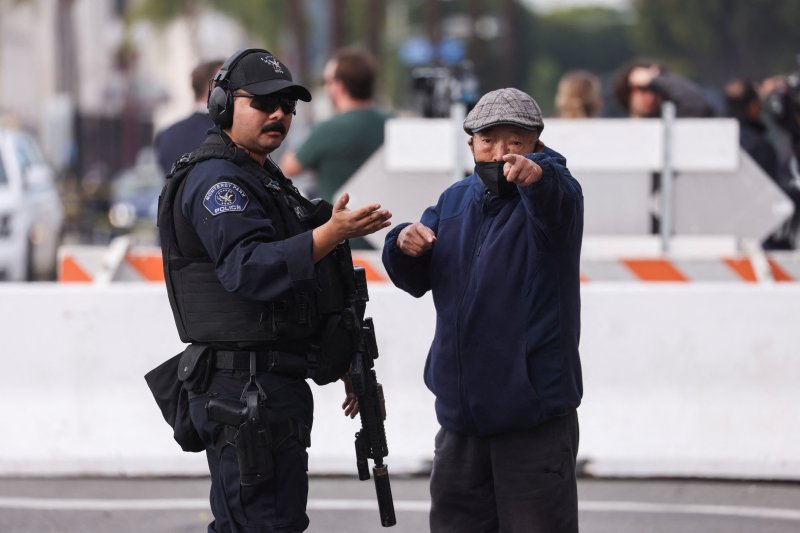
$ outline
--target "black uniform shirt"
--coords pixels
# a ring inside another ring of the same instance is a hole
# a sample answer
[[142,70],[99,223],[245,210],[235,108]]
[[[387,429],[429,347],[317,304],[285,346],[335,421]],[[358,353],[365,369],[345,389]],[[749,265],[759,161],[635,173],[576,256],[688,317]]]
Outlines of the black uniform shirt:
[[[230,161],[223,159],[211,159],[197,163],[188,176],[180,200],[181,212],[190,220],[213,263],[218,277],[225,289],[244,297],[261,301],[277,300],[288,290],[311,290],[314,286],[314,268],[311,231],[293,232],[286,230],[287,224],[280,220],[281,212],[269,212],[270,194],[259,178]],[[295,222],[287,227],[297,227]]]

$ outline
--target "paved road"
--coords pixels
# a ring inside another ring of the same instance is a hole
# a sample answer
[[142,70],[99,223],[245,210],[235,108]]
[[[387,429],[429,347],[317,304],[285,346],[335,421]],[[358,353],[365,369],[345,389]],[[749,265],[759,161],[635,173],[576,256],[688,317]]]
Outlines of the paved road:
[[[604,480],[583,479],[579,482],[581,533],[787,533],[800,531],[800,484],[684,481]],[[209,481],[205,478],[185,479],[0,479],[0,529],[3,533],[52,532],[109,533],[162,533],[203,532],[210,516],[206,500]],[[361,533],[382,531],[375,506],[372,482],[361,482],[351,478],[312,478],[308,511],[312,522],[309,533]],[[392,481],[398,524],[390,530],[394,533],[418,533],[427,531],[427,479],[395,477]]]

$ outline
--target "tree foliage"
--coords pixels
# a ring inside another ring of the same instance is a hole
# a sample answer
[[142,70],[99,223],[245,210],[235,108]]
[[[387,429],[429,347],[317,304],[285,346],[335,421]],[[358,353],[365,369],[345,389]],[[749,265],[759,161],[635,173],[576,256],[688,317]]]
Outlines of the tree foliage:
[[131,8],[128,14],[130,20],[147,19],[157,24],[164,25],[181,16],[190,16],[202,7],[212,8],[226,15],[241,25],[251,36],[260,41],[268,48],[272,50],[278,50],[286,26],[287,12],[287,2],[280,0],[255,1],[247,0],[143,0]]
[[[581,7],[540,13],[528,11],[521,0],[380,0],[385,6],[405,6],[412,33],[419,35],[443,34],[449,20],[466,16],[473,24],[483,16],[499,21],[499,34],[488,40],[473,34],[464,41],[479,78],[482,92],[510,84],[533,92],[547,113],[552,110],[552,99],[558,79],[565,70],[580,68],[598,73],[606,86],[614,70],[632,57],[646,55],[663,61],[675,70],[707,84],[720,85],[732,77],[745,76],[756,78],[797,70],[795,56],[800,50],[800,32],[796,28],[800,19],[800,0],[633,0],[630,13],[599,7]],[[317,79],[320,60],[334,45],[365,45],[381,37],[381,86],[396,100],[408,92],[410,68],[402,64],[397,55],[398,42],[388,42],[388,34],[370,15],[370,9],[378,0],[304,0],[305,10],[324,8],[331,10],[326,17],[306,16],[307,29],[299,25],[287,0],[142,0],[132,4],[130,15],[163,24],[181,16],[192,16],[202,7],[214,8],[241,24],[257,42],[281,55],[286,44],[302,50],[301,39],[308,51],[298,53],[303,79]]]
[[634,0],[632,34],[634,41],[641,52],[664,61],[677,70],[706,83],[720,84],[733,77],[746,76],[756,79],[797,69],[796,56],[800,51],[800,2],[794,0]]
[[527,33],[527,41],[521,45],[533,49],[534,55],[528,69],[527,87],[535,96],[545,112],[550,114],[554,109],[553,101],[558,80],[565,71],[572,69],[584,69],[595,73],[607,81],[617,67],[636,53],[628,31],[628,23],[624,14],[615,10],[598,7],[580,7],[533,15],[531,25],[534,31]]

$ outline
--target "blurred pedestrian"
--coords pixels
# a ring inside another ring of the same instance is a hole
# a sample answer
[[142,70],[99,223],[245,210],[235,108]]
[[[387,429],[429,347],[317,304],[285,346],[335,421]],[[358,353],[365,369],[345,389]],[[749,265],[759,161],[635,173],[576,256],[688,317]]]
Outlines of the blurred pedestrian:
[[555,98],[555,103],[558,118],[591,118],[599,116],[602,109],[601,85],[598,76],[586,70],[571,70],[562,75],[559,81]]
[[764,112],[762,116],[767,127],[768,135],[777,152],[778,166],[776,182],[781,189],[793,200],[795,209],[793,216],[772,234],[763,244],[765,249],[793,250],[800,246],[800,70],[785,76],[772,76],[762,81],[758,90],[761,97]]
[[663,101],[671,101],[675,104],[677,117],[710,117],[714,115],[713,107],[699,86],[686,78],[669,72],[664,66],[655,61],[647,59],[636,59],[619,68],[613,83],[613,91],[618,102],[632,118],[656,118],[661,116],[661,105]]
[[206,137],[208,130],[213,127],[213,123],[209,117],[207,106],[207,99],[209,91],[209,85],[214,75],[222,65],[223,61],[219,59],[200,63],[191,72],[191,82],[194,98],[194,111],[187,117],[175,123],[156,135],[154,142],[159,164],[165,175],[169,173],[175,161],[199,146]]
[[478,531],[578,533],[576,458],[578,443],[577,409],[583,393],[579,353],[580,309],[579,259],[583,228],[583,198],[581,188],[566,166],[565,158],[539,140],[544,125],[539,105],[526,93],[510,87],[484,94],[462,123],[475,161],[475,173],[444,190],[437,205],[424,210],[420,222],[400,224],[386,236],[382,260],[394,284],[417,298],[431,290],[437,314],[435,334],[425,366],[425,383],[435,396],[435,411],[441,428],[436,437],[430,486],[431,498],[430,528],[433,533]]
[[777,179],[778,173],[778,160],[776,151],[767,134],[767,129],[762,119],[762,104],[755,85],[750,79],[739,78],[729,81],[724,88],[727,111],[729,116],[735,118],[739,124],[739,138],[741,146],[773,180]]
[[762,102],[763,112],[762,116],[770,137],[777,151],[779,168],[781,173],[789,172],[795,175],[800,175],[800,166],[797,162],[800,158],[800,71],[786,76],[778,75],[765,78],[758,86],[758,92]]
[[374,94],[378,64],[368,52],[352,48],[344,48],[335,52],[324,68],[324,82],[326,91],[337,114],[328,120],[316,124],[308,136],[295,153],[285,153],[279,164],[286,175],[291,177],[309,169],[316,173],[319,197],[332,202],[334,195],[342,186],[384,142],[384,127],[391,114],[377,106],[374,101]]
[[[698,85],[684,77],[669,72],[662,64],[647,58],[635,59],[618,69],[612,85],[615,98],[631,118],[657,118],[661,116],[663,101],[674,102],[677,117],[714,117],[713,106]],[[651,192],[653,196],[653,210],[650,215],[651,223],[651,233],[658,234],[661,230],[661,218],[657,197],[660,193],[661,183],[661,175],[657,172],[651,176]]]

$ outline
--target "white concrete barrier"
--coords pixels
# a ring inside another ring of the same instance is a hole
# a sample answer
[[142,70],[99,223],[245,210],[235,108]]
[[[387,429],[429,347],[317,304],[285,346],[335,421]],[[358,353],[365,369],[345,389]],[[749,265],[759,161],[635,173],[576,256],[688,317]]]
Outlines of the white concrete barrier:
[[[660,475],[800,479],[800,332],[795,323],[800,313],[800,285],[694,284],[614,284],[597,282],[583,285],[583,334],[581,344],[586,398],[579,412],[581,423],[580,455],[590,473],[601,475]],[[138,475],[203,474],[206,470],[204,454],[181,453],[150,395],[142,375],[181,349],[164,290],[160,285],[119,283],[108,286],[73,286],[41,284],[0,285],[0,315],[3,326],[0,414],[5,430],[0,443],[0,475]],[[433,398],[421,382],[424,360],[433,332],[434,314],[430,297],[416,300],[386,284],[372,284],[367,314],[374,317],[381,355],[375,364],[387,396],[390,471],[398,473],[424,470],[432,457],[433,437],[438,427],[433,412]],[[355,473],[353,437],[359,423],[341,415],[342,386],[313,387],[316,406],[310,465],[313,473]]]

